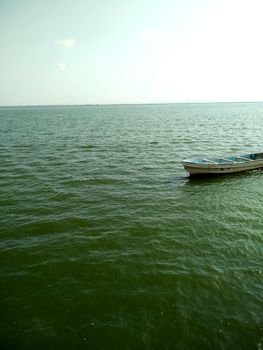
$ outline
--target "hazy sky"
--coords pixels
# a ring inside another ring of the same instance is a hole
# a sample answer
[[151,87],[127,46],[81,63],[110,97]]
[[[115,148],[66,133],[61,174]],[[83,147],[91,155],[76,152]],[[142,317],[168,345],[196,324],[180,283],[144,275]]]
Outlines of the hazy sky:
[[202,101],[254,101],[263,100],[263,0],[54,0],[0,0],[0,105],[73,104],[183,102]]

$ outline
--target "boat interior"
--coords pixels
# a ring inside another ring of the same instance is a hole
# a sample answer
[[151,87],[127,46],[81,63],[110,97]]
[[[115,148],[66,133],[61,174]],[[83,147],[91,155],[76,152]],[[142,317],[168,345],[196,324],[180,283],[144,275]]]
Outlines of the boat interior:
[[216,157],[212,157],[200,159],[196,159],[188,160],[192,162],[193,162],[197,164],[209,164],[207,163],[214,164],[230,164],[243,163],[258,160],[263,160],[263,153],[253,153],[251,154],[246,154],[239,156]]

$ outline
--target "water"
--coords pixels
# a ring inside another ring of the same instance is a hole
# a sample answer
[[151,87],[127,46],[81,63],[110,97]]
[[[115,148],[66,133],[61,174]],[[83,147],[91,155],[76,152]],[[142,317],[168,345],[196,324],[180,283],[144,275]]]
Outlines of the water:
[[14,108],[0,108],[0,226],[1,232],[0,251],[0,343],[2,349],[263,349],[262,293],[263,289],[262,258],[263,254],[263,171],[255,171],[212,179],[190,181],[181,165],[181,159],[191,157],[239,154],[262,150],[263,104],[180,104],[174,105],[102,106]]

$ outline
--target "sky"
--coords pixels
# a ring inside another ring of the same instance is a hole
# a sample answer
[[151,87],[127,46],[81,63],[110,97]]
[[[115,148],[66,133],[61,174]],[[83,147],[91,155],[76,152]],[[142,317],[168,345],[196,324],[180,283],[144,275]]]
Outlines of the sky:
[[44,105],[140,103],[212,102],[227,101],[263,101],[263,47],[262,43],[263,31],[263,0],[85,0],[0,0],[0,106],[15,105]]

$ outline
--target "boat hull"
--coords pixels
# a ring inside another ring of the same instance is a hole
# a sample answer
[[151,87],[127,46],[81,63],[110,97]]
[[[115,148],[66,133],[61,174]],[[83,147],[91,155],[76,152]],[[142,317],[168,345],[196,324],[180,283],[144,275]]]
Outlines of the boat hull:
[[245,171],[258,169],[263,168],[263,159],[259,159],[261,160],[254,160],[237,164],[197,164],[193,162],[187,161],[183,161],[182,163],[184,167],[188,172],[190,176],[218,175],[236,173]]

